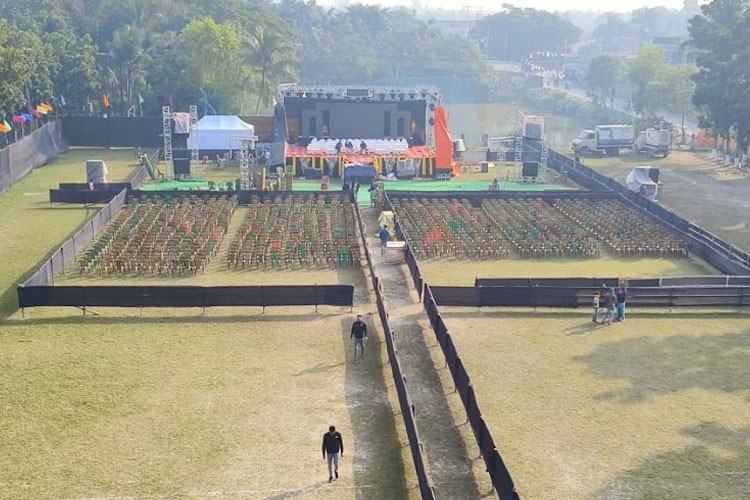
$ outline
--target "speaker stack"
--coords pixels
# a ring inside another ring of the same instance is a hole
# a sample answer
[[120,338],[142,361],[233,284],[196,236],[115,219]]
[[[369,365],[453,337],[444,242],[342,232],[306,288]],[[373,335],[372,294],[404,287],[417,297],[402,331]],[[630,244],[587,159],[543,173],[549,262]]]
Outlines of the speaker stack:
[[525,161],[522,165],[522,177],[524,183],[536,183],[539,173],[539,163],[531,161]]

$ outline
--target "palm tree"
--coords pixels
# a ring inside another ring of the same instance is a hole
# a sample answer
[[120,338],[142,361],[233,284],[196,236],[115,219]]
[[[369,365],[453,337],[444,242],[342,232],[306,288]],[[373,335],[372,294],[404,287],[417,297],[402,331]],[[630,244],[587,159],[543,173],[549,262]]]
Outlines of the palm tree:
[[278,29],[273,29],[266,26],[260,26],[255,30],[250,39],[250,50],[247,57],[248,62],[258,71],[260,78],[256,108],[256,116],[259,112],[261,104],[270,105],[274,89],[278,84],[291,81],[296,78],[299,65],[296,52],[297,47],[291,41],[293,36]]
[[145,31],[129,24],[114,33],[112,41],[108,43],[107,51],[108,61],[108,78],[115,89],[122,104],[132,103],[136,86],[140,78],[144,75],[147,53],[145,48],[146,38]]

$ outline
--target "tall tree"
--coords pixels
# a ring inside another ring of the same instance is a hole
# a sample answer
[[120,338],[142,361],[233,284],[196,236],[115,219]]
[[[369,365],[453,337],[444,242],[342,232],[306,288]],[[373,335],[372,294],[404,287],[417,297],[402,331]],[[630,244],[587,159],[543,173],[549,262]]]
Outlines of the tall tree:
[[740,153],[745,153],[750,135],[750,94],[747,83],[750,79],[750,14],[746,0],[714,0],[709,4],[702,6],[702,15],[692,18],[689,25],[690,43],[699,51],[696,62],[699,70],[693,77],[696,87],[693,102],[707,113],[708,119],[726,139],[734,132]]
[[297,75],[298,61],[296,57],[296,47],[290,40],[289,34],[259,26],[250,38],[250,45],[247,59],[260,75],[257,100],[255,112],[259,113],[261,104],[268,106],[278,84],[292,82]]
[[620,57],[613,54],[602,54],[591,59],[588,66],[586,78],[589,89],[594,95],[598,104],[605,105],[607,96],[611,95],[614,89],[622,80],[624,67],[624,62]]
[[662,50],[658,47],[653,45],[645,45],[640,48],[637,58],[631,61],[628,71],[628,76],[633,87],[633,106],[636,111],[650,117],[663,106],[665,93],[667,92],[667,68]]
[[491,58],[519,62],[525,60],[532,52],[555,52],[562,53],[567,51],[573,43],[577,41],[581,34],[581,29],[554,13],[530,8],[518,8],[508,5],[503,5],[505,11],[483,18],[472,32],[477,39],[482,40],[482,44],[485,48],[487,56]]

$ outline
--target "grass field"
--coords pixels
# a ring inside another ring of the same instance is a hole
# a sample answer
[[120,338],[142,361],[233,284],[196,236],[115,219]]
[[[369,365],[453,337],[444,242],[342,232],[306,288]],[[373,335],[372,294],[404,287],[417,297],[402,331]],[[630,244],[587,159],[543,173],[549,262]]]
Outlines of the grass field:
[[474,261],[451,259],[432,259],[420,261],[420,268],[426,282],[437,285],[458,286],[473,286],[474,278],[547,277],[631,277],[648,277],[704,275],[717,274],[716,270],[706,263],[691,257],[680,259],[620,258],[602,256],[594,259],[509,259]]
[[[203,316],[199,309],[146,309],[141,317],[139,310],[98,308],[86,318],[73,308],[40,308],[27,310],[25,320],[16,313],[15,285],[97,210],[93,207],[49,204],[47,190],[63,181],[81,181],[85,158],[100,158],[107,161],[111,180],[123,179],[136,168],[131,151],[80,150],[69,153],[50,166],[38,169],[0,198],[0,256],[6,264],[0,272],[0,285],[4,292],[0,301],[0,385],[3,403],[0,424],[0,499],[180,498],[416,498],[415,477],[393,389],[384,346],[377,322],[369,342],[368,360],[356,366],[351,362],[346,331],[353,318],[348,309],[324,308],[316,315],[312,307],[268,309],[264,316],[258,308],[215,308]],[[329,486],[319,441],[330,423],[342,430],[346,446],[341,481]],[[335,273],[312,277],[317,280],[345,279],[354,286],[357,311],[374,312],[363,272],[349,269],[345,276]],[[263,281],[300,282],[300,274],[280,272]]]
[[465,309],[444,307],[440,309],[475,386],[482,411],[523,498],[539,500],[629,499],[658,500],[712,499],[733,500],[747,499],[750,491],[750,357],[750,316],[746,313],[684,310],[671,313],[660,310],[630,310],[626,321],[608,326],[592,325],[589,310]]

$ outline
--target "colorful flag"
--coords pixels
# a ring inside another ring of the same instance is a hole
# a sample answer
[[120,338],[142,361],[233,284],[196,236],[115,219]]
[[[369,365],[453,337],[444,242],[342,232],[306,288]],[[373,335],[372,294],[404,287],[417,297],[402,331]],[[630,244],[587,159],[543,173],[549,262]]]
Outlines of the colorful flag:
[[50,105],[46,103],[42,102],[39,106],[48,112],[52,112],[53,111],[53,107]]
[[4,120],[2,124],[0,124],[0,132],[4,133],[6,134],[12,130],[12,127],[8,124],[7,120]]
[[65,107],[67,104],[66,99],[65,101],[64,95],[61,94],[60,96],[60,100],[59,101],[61,106]]
[[138,96],[139,105],[142,105],[144,102],[144,100],[140,92],[139,91]]
[[[34,109],[30,111],[30,115],[34,118],[40,118],[42,117],[42,113],[37,109]],[[31,121],[30,119],[29,121]]]
[[41,115],[45,115],[48,113],[47,109],[42,106],[43,105],[38,105],[35,110]]
[[12,121],[15,123],[24,123],[26,120],[24,116],[22,115],[15,115],[12,117]]
[[105,94],[102,99],[102,103],[105,108],[109,108],[110,106],[110,101],[107,94]]
[[27,113],[22,113],[22,115],[21,115],[24,119],[25,121],[30,122],[31,122],[33,118],[31,114]]

